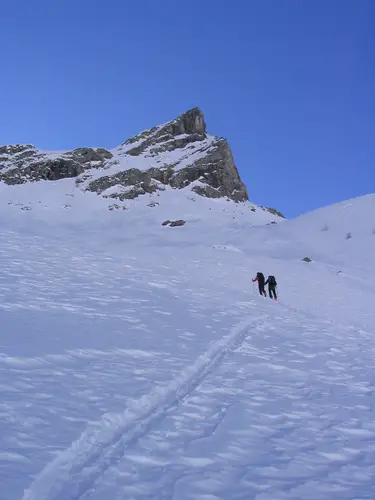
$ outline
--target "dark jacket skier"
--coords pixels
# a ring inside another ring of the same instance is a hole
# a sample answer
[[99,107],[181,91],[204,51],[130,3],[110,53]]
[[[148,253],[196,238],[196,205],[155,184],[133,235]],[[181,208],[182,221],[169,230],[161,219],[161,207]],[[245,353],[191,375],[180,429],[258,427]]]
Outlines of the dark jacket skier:
[[276,289],[277,283],[275,277],[271,275],[269,275],[267,280],[265,283],[266,286],[268,284],[269,297],[272,299],[274,298],[277,302],[277,298]]
[[261,296],[262,295],[267,296],[266,292],[264,288],[265,284],[265,279],[263,273],[259,272],[255,275],[257,276],[251,281],[255,282],[258,281],[259,292]]

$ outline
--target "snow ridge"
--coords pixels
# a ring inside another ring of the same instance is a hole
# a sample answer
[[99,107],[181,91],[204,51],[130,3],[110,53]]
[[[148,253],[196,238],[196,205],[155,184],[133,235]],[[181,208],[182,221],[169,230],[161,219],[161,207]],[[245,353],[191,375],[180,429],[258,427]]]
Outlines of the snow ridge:
[[125,449],[149,432],[154,423],[162,419],[172,410],[176,407],[198,387],[212,370],[220,364],[228,352],[238,348],[244,340],[249,328],[253,327],[262,330],[268,315],[263,314],[256,317],[249,317],[233,327],[229,334],[213,344],[210,349],[196,359],[194,364],[184,370],[173,380],[165,386],[156,387],[150,394],[146,394],[136,401],[121,414],[105,415],[101,421],[88,427],[78,440],[51,462],[45,468],[24,493],[22,500],[78,500],[88,493],[97,480],[119,459],[123,456]]

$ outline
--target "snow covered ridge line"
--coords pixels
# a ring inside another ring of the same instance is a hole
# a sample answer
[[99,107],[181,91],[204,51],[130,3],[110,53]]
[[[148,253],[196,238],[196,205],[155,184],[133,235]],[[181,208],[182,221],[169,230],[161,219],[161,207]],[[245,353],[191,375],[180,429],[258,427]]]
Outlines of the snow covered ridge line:
[[132,186],[129,190],[111,193],[111,197],[121,199],[132,199],[144,194],[160,190],[160,184],[177,189],[185,188],[197,180],[200,185],[190,188],[199,195],[211,198],[227,197],[235,201],[248,201],[248,193],[235,165],[230,147],[225,139],[207,135],[203,113],[197,108],[193,108],[174,119],[137,135],[112,150],[101,148],[79,148],[72,151],[52,152],[43,152],[30,145],[14,145],[0,147],[0,180],[10,185],[14,185],[43,180],[57,180],[75,177],[77,188],[108,196],[103,192],[116,185],[127,187]]
[[164,417],[181,403],[185,398],[189,397],[215,367],[219,365],[228,352],[239,347],[244,340],[249,328],[261,329],[266,327],[267,315],[263,314],[256,317],[250,317],[236,325],[229,334],[216,342],[190,366],[180,373],[181,374],[165,386],[156,387],[151,393],[146,394],[136,401],[121,414],[107,415],[99,422],[88,427],[77,441],[73,443],[69,448],[62,452],[49,464],[45,468],[24,493],[22,500],[79,500],[85,495],[110,467],[114,465],[139,438],[147,434],[155,423]]

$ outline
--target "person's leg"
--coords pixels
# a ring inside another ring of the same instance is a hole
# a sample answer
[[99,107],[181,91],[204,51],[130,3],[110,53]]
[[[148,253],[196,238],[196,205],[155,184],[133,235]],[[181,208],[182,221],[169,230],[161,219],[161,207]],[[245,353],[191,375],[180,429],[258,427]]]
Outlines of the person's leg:
[[272,300],[273,296],[274,290],[272,286],[269,286],[268,288],[269,294],[269,296]]
[[277,300],[278,296],[277,298],[276,289],[276,287],[274,287],[273,291],[274,295],[274,299]]

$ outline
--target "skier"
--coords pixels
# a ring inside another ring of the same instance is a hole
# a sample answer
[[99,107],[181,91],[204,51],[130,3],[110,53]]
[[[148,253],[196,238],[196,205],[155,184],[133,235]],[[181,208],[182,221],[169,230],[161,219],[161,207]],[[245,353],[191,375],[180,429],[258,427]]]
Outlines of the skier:
[[268,284],[269,297],[277,301],[277,297],[276,290],[277,283],[275,278],[273,275],[269,275],[267,280],[265,283],[266,286]]
[[266,292],[264,288],[265,284],[265,279],[263,273],[259,272],[255,275],[257,276],[251,281],[255,282],[258,281],[259,291],[260,295],[264,295],[265,297],[267,296]]

